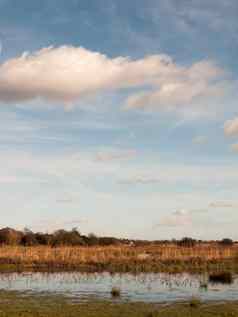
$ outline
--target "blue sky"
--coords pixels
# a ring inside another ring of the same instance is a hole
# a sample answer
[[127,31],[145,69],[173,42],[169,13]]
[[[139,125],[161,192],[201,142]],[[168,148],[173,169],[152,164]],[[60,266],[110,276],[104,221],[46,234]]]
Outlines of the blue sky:
[[2,205],[1,226],[29,227],[35,230],[54,230],[61,227],[70,228],[78,226],[83,233],[152,239],[180,238],[186,235],[204,239],[213,239],[227,237],[237,239],[238,203],[237,195],[238,175],[237,167],[238,147],[238,68],[236,60],[238,49],[238,3],[234,0],[185,1],[159,0],[116,1],[112,0],[65,1],[61,0],[25,1],[0,0],[0,39],[1,43],[0,68],[0,194]]

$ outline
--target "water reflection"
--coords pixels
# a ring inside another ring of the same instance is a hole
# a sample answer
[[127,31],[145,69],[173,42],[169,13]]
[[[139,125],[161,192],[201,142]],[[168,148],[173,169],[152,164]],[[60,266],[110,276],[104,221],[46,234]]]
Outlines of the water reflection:
[[147,273],[135,275],[127,274],[92,273],[88,274],[84,273],[70,273],[18,273],[0,274],[0,289],[23,291],[29,293],[51,292],[55,294],[62,294],[80,300],[87,300],[93,297],[100,299],[111,299],[111,291],[113,287],[119,288],[121,292],[120,300],[155,302],[180,301],[188,299],[195,295],[203,300],[233,300],[238,298],[238,278],[226,275],[225,278],[228,283],[221,282],[222,277],[217,275],[193,275],[185,273],[181,274]]

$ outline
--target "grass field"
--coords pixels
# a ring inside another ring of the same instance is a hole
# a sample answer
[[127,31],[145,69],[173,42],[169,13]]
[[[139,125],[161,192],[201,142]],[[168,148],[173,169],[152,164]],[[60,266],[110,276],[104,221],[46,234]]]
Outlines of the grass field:
[[207,244],[199,244],[193,247],[181,247],[171,244],[144,246],[140,247],[126,246],[85,247],[58,247],[54,248],[47,246],[24,247],[20,246],[6,246],[0,247],[0,271],[13,270],[39,270],[52,271],[56,270],[97,271],[122,272],[155,272],[159,271],[164,272],[197,271],[212,270],[229,270],[238,271],[238,246],[235,244],[232,246],[227,247],[216,244]]
[[41,295],[23,296],[20,293],[0,291],[0,316],[3,317],[44,317],[116,317],[196,317],[200,316],[204,317],[221,316],[225,317],[232,316],[238,316],[238,302],[220,303],[201,303],[197,300],[192,300],[186,303],[180,303],[168,305],[149,304],[141,303],[128,303],[106,302],[94,302],[74,303],[62,297]]

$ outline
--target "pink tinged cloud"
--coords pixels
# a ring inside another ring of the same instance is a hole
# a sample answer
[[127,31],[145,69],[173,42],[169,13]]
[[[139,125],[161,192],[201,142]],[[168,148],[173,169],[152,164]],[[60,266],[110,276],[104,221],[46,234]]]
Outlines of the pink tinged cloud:
[[8,60],[0,65],[0,102],[14,103],[33,100],[38,98],[62,102],[65,105],[74,103],[83,98],[105,92],[118,91],[122,89],[136,88],[138,92],[129,95],[125,103],[125,108],[137,108],[154,106],[156,108],[176,107],[199,102],[205,98],[219,96],[223,94],[222,86],[224,73],[222,69],[210,61],[201,61],[189,66],[182,66],[175,63],[169,56],[160,54],[148,56],[141,59],[134,60],[120,56],[115,58],[111,58],[98,52],[93,52],[82,47],[62,46],[57,48],[52,47],[44,48],[34,53],[25,53],[21,56]]
[[233,136],[238,135],[238,117],[236,118],[235,118],[231,120],[227,120],[224,125],[224,132],[226,136]]

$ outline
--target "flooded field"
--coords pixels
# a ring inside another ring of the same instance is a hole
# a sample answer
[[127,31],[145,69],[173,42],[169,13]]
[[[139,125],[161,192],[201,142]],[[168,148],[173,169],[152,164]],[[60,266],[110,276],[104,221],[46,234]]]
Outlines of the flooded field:
[[172,302],[189,300],[194,296],[206,301],[215,300],[237,300],[238,296],[238,276],[224,276],[220,281],[218,276],[198,275],[194,275],[185,273],[181,274],[169,274],[161,273],[151,274],[145,273],[136,275],[128,274],[123,274],[95,273],[91,274],[81,273],[9,273],[0,275],[0,290],[14,290],[23,292],[23,294],[43,294],[47,293],[63,295],[79,301],[87,301],[93,298],[107,300],[111,299],[111,292],[112,288],[120,289],[120,297],[116,300],[121,301],[135,301],[160,303],[165,302]]

